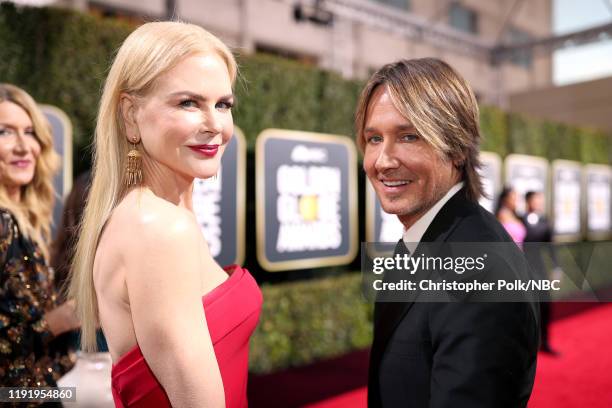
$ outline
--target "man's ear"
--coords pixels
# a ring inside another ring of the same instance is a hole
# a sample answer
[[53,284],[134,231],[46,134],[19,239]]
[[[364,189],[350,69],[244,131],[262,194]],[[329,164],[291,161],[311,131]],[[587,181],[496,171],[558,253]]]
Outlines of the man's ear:
[[119,107],[122,118],[125,126],[126,134],[127,138],[130,143],[138,143],[140,140],[140,136],[136,120],[136,108],[135,99],[133,96],[126,93],[122,93],[120,97]]

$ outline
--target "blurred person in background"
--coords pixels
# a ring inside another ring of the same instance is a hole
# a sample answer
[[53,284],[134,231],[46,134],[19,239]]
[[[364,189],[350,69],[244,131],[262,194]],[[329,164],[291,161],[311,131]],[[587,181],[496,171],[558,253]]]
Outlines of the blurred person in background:
[[65,289],[69,275],[69,271],[73,261],[74,247],[78,238],[78,230],[85,204],[91,180],[91,173],[87,171],[76,178],[70,193],[66,198],[63,209],[62,218],[51,247],[51,264],[55,271],[55,284],[57,289],[61,292]]
[[157,22],[142,25],[128,36],[120,48],[106,79],[96,126],[92,180],[75,255],[70,285],[83,326],[82,344],[85,351],[95,350],[95,328],[98,321],[103,329],[112,359],[112,388],[116,407],[243,407],[247,405],[246,395],[249,339],[257,323],[262,301],[260,290],[251,275],[239,265],[223,269],[215,262],[193,212],[192,195],[194,178],[208,179],[217,173],[224,150],[233,134],[233,85],[237,71],[235,60],[226,45],[199,26],[176,22]]
[[[114,406],[109,379],[112,367],[112,361],[101,329],[98,327],[96,331],[97,335],[97,353],[89,353],[77,352],[77,360],[73,369],[64,376],[57,384],[62,387],[75,387],[78,391],[78,403],[65,403],[64,406],[81,406],[102,408]],[[88,170],[78,176],[74,181],[71,191],[65,199],[61,221],[56,230],[56,235],[51,248],[51,264],[55,270],[56,286],[65,297],[70,269],[73,262],[74,249],[79,233],[79,228],[91,181],[91,174]],[[80,340],[78,332],[72,332],[55,341],[63,341],[68,346],[78,350]]]
[[[71,190],[64,202],[62,217],[60,224],[56,229],[56,235],[50,249],[50,264],[53,268],[55,272],[55,287],[64,299],[67,293],[67,286],[70,268],[73,262],[74,251],[74,247],[78,238],[78,232],[91,180],[91,173],[87,171],[80,175],[75,179]],[[79,338],[79,332],[71,332],[61,336],[56,342],[65,342],[67,346],[78,350]],[[104,352],[108,351],[101,329],[98,329],[97,334],[98,339],[97,344],[97,350]]]
[[[526,229],[524,253],[531,267],[536,275],[537,279],[550,279],[544,259],[544,251],[548,252],[554,268],[553,273],[555,280],[559,278],[562,272],[557,261],[556,252],[552,244],[553,233],[552,228],[545,214],[544,207],[544,195],[540,192],[530,191],[525,194],[526,209],[526,213],[522,220]],[[548,292],[542,291],[541,295],[540,310],[541,321],[540,344],[540,350],[551,355],[556,356],[560,354],[550,346],[549,337],[549,326],[551,314],[551,298]]]
[[517,193],[512,187],[505,187],[500,194],[497,203],[495,214],[498,220],[503,226],[516,244],[521,248],[527,233],[526,229],[521,220],[516,213],[517,203]]
[[48,265],[48,246],[54,199],[52,179],[60,161],[53,149],[50,126],[33,99],[24,91],[12,85],[0,83],[0,376],[3,386],[28,387],[53,387],[61,376],[73,366],[76,356],[71,350],[55,346],[53,341],[56,336],[78,328],[79,324],[75,314],[73,301],[61,303],[58,291],[54,285],[53,271]]

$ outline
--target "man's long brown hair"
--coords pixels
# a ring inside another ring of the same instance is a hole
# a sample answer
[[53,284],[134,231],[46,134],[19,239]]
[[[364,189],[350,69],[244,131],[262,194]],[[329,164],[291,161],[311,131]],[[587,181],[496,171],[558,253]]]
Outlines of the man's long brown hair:
[[480,136],[479,119],[479,108],[475,97],[467,81],[445,62],[434,58],[402,60],[385,65],[372,75],[362,92],[356,109],[355,122],[357,144],[363,153],[365,146],[365,140],[363,134],[369,103],[376,89],[380,86],[386,86],[396,110],[413,124],[420,136],[447,160],[451,160],[459,170],[465,185],[466,197],[475,203],[483,194],[483,186],[478,170],[480,166],[479,155]]

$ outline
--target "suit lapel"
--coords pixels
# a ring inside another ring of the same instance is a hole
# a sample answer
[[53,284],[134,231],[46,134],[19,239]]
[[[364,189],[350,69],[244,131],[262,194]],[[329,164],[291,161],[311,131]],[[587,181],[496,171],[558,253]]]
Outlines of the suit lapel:
[[[375,304],[374,327],[375,334],[374,343],[382,341],[383,343],[379,345],[384,349],[386,342],[394,330],[401,317],[414,302],[386,302],[382,301]],[[401,238],[396,245],[393,257],[394,256],[399,255],[409,254],[409,252]],[[385,279],[387,282],[391,279],[386,274]],[[373,349],[375,348],[373,344]]]
[[465,189],[463,188],[453,196],[449,200],[441,209],[425,232],[420,242],[446,242],[447,238],[453,231],[466,214],[467,207],[473,205],[465,197]]
[[[416,291],[411,293],[411,297],[404,302],[377,302],[375,306],[374,319],[374,336],[372,348],[372,361],[379,363],[381,359],[387,344],[397,326],[405,315],[413,305],[416,298],[420,292]],[[466,207],[469,203],[465,198],[463,188],[446,203],[438,213],[424,234],[421,242],[429,243],[436,242],[445,242],[450,233],[455,229],[461,219]],[[394,255],[409,253],[402,239],[400,239],[395,249]],[[423,252],[423,247],[420,242],[413,255],[416,256]],[[423,271],[419,276],[419,280],[427,277]]]

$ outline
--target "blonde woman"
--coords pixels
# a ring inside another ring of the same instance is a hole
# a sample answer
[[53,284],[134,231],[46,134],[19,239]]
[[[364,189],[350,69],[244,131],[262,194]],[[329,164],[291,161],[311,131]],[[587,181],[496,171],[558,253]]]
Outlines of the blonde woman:
[[211,178],[219,169],[221,156],[233,133],[232,105],[234,101],[232,88],[236,73],[236,63],[230,51],[221,41],[200,27],[179,22],[159,22],[142,25],[128,37],[120,48],[106,80],[97,121],[93,178],[76,253],[71,288],[83,326],[83,347],[88,350],[95,348],[95,325],[98,320],[104,332],[113,361],[112,384],[116,407],[145,407],[241,407],[246,406],[246,388],[249,337],[257,324],[262,298],[255,281],[247,271],[237,266],[222,268],[215,263],[192,210],[192,191],[194,178]]
[[56,386],[56,380],[73,366],[75,359],[74,353],[56,348],[52,341],[56,336],[79,327],[72,301],[59,305],[59,297],[54,287],[52,273],[48,265],[48,244],[54,197],[52,178],[58,163],[58,158],[53,149],[49,125],[33,99],[24,90],[8,84],[0,84],[0,374],[3,386],[26,387]]

